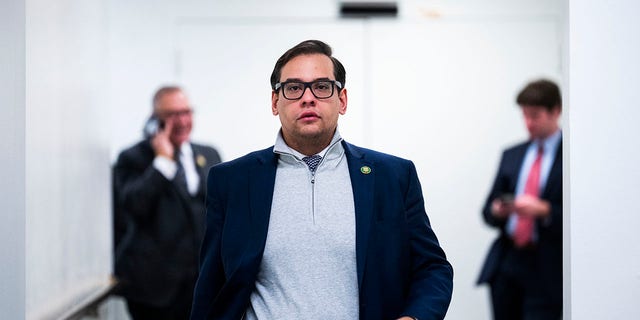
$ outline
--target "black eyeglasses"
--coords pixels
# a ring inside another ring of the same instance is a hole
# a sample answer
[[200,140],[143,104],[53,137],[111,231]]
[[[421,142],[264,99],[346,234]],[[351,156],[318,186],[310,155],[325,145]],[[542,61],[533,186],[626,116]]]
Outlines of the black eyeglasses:
[[309,88],[314,96],[318,99],[325,99],[331,97],[334,92],[334,85],[341,89],[342,89],[342,85],[339,81],[331,80],[316,80],[311,82],[291,81],[287,81],[275,84],[274,89],[276,92],[281,88],[284,97],[289,100],[295,100],[299,99],[303,96],[306,89]]
[[174,111],[170,111],[160,112],[160,116],[163,118],[174,118],[192,115],[194,111],[190,108],[186,109],[185,109]]

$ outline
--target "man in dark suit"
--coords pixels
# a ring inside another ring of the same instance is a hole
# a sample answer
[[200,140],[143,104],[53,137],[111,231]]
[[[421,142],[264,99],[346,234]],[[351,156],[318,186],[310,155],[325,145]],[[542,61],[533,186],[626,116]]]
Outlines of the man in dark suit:
[[212,168],[208,178],[207,209],[207,229],[201,253],[201,269],[195,292],[192,319],[422,319],[444,319],[452,293],[452,269],[432,230],[425,211],[423,198],[415,167],[410,161],[352,145],[342,140],[337,129],[338,117],[346,112],[345,68],[332,54],[329,46],[317,40],[307,40],[288,50],[277,62],[271,77],[273,114],[280,117],[281,127],[274,146]]
[[555,83],[544,79],[529,83],[519,94],[516,100],[522,111],[530,139],[504,151],[494,183],[483,210],[483,218],[489,226],[497,228],[501,233],[490,249],[478,282],[490,284],[494,320],[536,320],[561,319],[562,313],[562,138],[558,123],[561,112],[562,102],[560,91]]
[[188,319],[192,302],[192,294],[198,271],[198,252],[204,234],[205,220],[205,210],[204,205],[205,187],[204,179],[209,168],[221,161],[218,152],[210,147],[189,142],[192,125],[192,112],[185,94],[179,87],[163,87],[156,92],[153,101],[153,113],[147,125],[147,138],[122,152],[119,156],[114,168],[114,185],[116,241],[115,272],[122,284],[122,295],[126,298],[129,312],[134,319]]

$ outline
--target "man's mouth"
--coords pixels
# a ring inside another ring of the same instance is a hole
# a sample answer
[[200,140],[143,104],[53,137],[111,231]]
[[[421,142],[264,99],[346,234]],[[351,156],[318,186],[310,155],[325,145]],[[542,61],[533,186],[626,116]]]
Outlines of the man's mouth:
[[320,117],[316,114],[317,113],[312,112],[305,112],[301,114],[298,119],[301,120],[307,120],[316,119]]

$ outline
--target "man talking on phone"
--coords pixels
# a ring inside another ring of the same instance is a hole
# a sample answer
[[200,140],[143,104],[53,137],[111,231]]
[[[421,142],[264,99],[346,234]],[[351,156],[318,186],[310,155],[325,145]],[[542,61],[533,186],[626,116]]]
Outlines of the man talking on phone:
[[115,273],[122,285],[121,295],[126,299],[129,312],[134,320],[155,319],[189,319],[193,291],[198,272],[198,254],[204,231],[204,214],[205,176],[210,167],[220,162],[220,156],[214,148],[190,142],[193,120],[193,111],[183,90],[175,85],[159,88],[154,96],[152,113],[144,129],[145,139],[120,153],[114,168],[114,184]]

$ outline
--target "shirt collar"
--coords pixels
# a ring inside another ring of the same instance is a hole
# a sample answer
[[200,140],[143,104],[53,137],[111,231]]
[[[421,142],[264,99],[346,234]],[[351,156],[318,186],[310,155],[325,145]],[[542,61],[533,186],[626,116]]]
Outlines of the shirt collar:
[[[282,155],[289,155],[293,156],[299,160],[307,156],[294,149],[287,145],[282,135],[282,130],[280,130],[276,138],[276,142],[274,146],[273,152]],[[317,154],[323,157],[329,155],[338,154],[342,153],[342,148],[340,142],[343,140],[340,134],[338,129],[336,127],[336,130],[332,139],[332,140],[328,146]],[[339,147],[333,147],[335,146],[341,146]]]
[[185,141],[180,147],[180,154],[183,156],[188,156],[188,157],[193,155],[193,151],[191,145],[189,141]]
[[532,143],[537,146],[542,145],[545,151],[545,153],[550,150],[555,150],[559,143],[561,139],[561,130],[559,129],[551,135],[545,139],[540,140],[536,140]]

